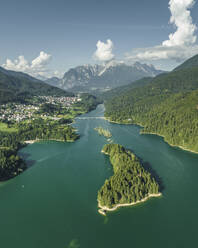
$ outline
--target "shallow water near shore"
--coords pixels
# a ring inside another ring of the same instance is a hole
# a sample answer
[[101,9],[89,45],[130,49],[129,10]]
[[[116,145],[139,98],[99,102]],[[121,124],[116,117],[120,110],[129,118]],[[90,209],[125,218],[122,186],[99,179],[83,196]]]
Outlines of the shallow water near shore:
[[[139,135],[139,126],[112,124],[103,119],[77,119],[74,125],[82,137],[74,143],[67,143],[51,141],[35,143],[23,148],[20,152],[30,164],[30,168],[17,177],[0,185],[0,211],[1,215],[0,238],[0,247],[5,248],[70,248],[75,246],[82,248],[120,248],[125,247],[146,248],[179,248],[183,247],[194,248],[198,242],[197,228],[198,218],[198,179],[198,155],[187,152],[170,146],[160,137],[153,135]],[[97,192],[107,178],[112,175],[112,170],[107,156],[101,153],[102,146],[109,141],[100,135],[93,129],[99,125],[113,133],[111,140],[125,146],[151,165],[153,169],[161,179],[164,188],[162,197],[151,199],[145,202],[131,207],[121,208],[114,212],[108,213],[106,217],[99,215],[97,205]],[[103,117],[104,108],[101,104],[96,110],[82,116],[85,117]],[[69,245],[73,241],[74,246]]]

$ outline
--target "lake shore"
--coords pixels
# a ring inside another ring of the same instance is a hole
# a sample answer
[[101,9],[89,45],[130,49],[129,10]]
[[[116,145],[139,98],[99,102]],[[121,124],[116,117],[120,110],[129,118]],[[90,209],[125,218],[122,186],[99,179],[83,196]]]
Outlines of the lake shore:
[[102,153],[106,155],[109,155],[109,153],[108,153],[103,150],[101,150],[101,154]]
[[105,120],[111,123],[123,125],[136,125],[132,123],[126,123],[115,121],[113,121],[109,119],[106,117],[104,117]]
[[99,207],[98,211],[100,214],[106,216],[106,212],[114,211],[121,207],[125,207],[132,206],[137,204],[142,203],[148,200],[148,199],[162,196],[162,193],[157,193],[159,194],[150,194],[146,197],[141,200],[135,202],[129,203],[118,204],[112,208],[109,208],[105,206],[102,206],[98,200],[98,209]]
[[[170,145],[172,147],[176,147],[181,149],[182,150],[196,154],[198,154],[198,152],[192,150],[179,145],[174,145],[170,143],[166,140],[165,136],[162,135],[157,133],[149,132],[140,132],[141,135],[156,135],[162,137],[166,143]],[[136,125],[141,127],[143,128],[145,127],[141,124],[137,123],[126,123],[118,122],[110,120],[106,117],[105,116],[105,120],[111,123],[122,125]]]
[[44,141],[50,141],[65,142],[74,142],[74,140],[68,140],[64,141],[66,140],[51,139],[45,140],[47,139],[37,139],[33,140],[28,140],[23,142],[28,145],[29,144],[33,144],[37,142]]
[[196,154],[198,154],[198,152],[194,151],[184,147],[178,145],[174,145],[170,143],[166,140],[165,136],[161,135],[157,133],[149,132],[143,132],[139,134],[144,135],[144,134],[147,135],[156,135],[163,138],[164,139],[164,143],[165,142],[171,146],[172,147],[176,147],[181,149],[182,150],[190,152]]

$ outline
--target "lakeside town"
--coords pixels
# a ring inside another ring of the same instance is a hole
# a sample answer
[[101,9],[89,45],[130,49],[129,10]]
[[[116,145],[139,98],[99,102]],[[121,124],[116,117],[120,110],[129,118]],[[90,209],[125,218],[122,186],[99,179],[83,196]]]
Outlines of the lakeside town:
[[[74,104],[81,101],[81,99],[79,96],[73,97],[63,97],[43,96],[38,96],[33,102],[29,104],[9,103],[1,105],[0,110],[0,120],[5,121],[14,121],[18,122],[22,121],[26,119],[33,119],[35,115],[39,110],[43,104],[51,104],[55,106],[58,105],[65,109],[70,110]],[[46,117],[46,115],[41,115],[41,117]]]

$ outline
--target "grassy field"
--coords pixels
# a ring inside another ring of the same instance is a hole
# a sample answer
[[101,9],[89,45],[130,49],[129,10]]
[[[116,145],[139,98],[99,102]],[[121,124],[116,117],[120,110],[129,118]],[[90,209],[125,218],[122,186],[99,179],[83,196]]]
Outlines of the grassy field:
[[9,128],[7,124],[5,123],[0,122],[0,131],[3,132],[15,132],[18,130],[15,128]]
[[81,114],[82,114],[86,113],[84,112],[80,109],[78,110],[71,110],[70,113],[59,115],[56,117],[68,119],[73,119],[77,116]]

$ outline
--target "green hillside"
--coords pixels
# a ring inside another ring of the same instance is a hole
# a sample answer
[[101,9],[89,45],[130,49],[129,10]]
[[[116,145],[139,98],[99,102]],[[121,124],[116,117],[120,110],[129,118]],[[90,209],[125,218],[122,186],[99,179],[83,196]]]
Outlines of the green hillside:
[[60,89],[49,85],[41,81],[35,79],[25,74],[19,73],[14,76],[14,72],[7,71],[3,69],[4,70],[0,70],[0,103],[4,103],[12,101],[20,101],[28,97],[35,95],[44,95],[65,96],[72,96],[73,94]]
[[106,110],[105,115],[111,121],[122,123],[132,123],[144,126],[143,132],[154,133],[164,136],[166,141],[173,145],[180,146],[186,149],[189,149],[195,152],[198,152],[198,68],[194,67],[193,68],[176,71],[156,77],[150,83],[145,86],[133,89],[129,89],[116,95],[115,97],[108,99],[105,103]]
[[198,55],[195,55],[195,56],[189,59],[179,66],[174,69],[175,70],[188,69],[194,67],[198,67]]
[[147,78],[143,78],[139,80],[133,82],[127,85],[126,85],[119,87],[113,89],[103,93],[99,96],[104,100],[114,97],[114,96],[123,92],[123,93],[129,90],[131,90],[135,88],[141,87],[151,82],[154,79],[151,77],[145,77]]

